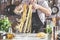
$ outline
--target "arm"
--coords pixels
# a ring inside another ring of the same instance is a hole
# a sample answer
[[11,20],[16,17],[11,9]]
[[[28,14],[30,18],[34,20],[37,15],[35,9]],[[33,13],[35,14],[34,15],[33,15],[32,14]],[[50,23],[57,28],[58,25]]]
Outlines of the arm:
[[40,10],[42,12],[47,16],[51,15],[51,10],[47,3],[48,2],[43,2],[42,5],[40,5],[33,3],[33,7],[36,9]]
[[51,15],[51,11],[50,10],[39,5],[38,7],[40,7],[38,9],[44,13],[45,15],[46,13],[46,17],[47,16]]

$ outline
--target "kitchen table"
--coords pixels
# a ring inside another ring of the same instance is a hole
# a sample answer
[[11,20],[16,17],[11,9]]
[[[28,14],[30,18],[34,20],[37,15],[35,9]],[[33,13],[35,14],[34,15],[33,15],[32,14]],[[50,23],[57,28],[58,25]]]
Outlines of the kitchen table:
[[15,34],[15,38],[14,36],[13,40],[48,40],[48,36],[47,38],[48,35],[46,35],[46,37],[41,39],[41,38],[36,37],[36,34]]

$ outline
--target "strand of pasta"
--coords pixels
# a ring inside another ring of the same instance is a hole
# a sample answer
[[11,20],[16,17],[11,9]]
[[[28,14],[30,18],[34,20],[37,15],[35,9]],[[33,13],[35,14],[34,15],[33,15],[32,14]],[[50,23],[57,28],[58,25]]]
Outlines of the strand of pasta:
[[[15,27],[18,27],[19,32],[22,32],[23,31],[24,33],[28,31],[30,31],[31,34],[31,26],[32,14],[32,5],[29,5],[29,10],[27,15],[27,5],[24,5],[23,10],[24,8],[23,14],[20,20],[19,19],[20,24],[19,24]],[[25,20],[26,22],[24,25]],[[26,16],[27,16],[27,17],[26,18]],[[25,30],[23,30],[23,29],[24,29]]]
[[23,27],[26,17],[27,12],[27,8],[25,4],[24,6],[24,10],[22,18],[24,19],[21,20],[20,27],[20,32],[22,32]]
[[27,9],[27,5],[24,4],[23,8],[24,10],[23,9],[23,14],[20,20],[19,19],[20,23],[20,24],[17,25],[19,32],[22,32],[23,26],[26,19]]
[[[31,21],[31,18],[30,18],[32,13],[31,9],[32,11],[32,5],[29,5],[29,9],[28,13],[27,18],[24,29],[24,33],[25,33],[27,28],[29,29],[31,22],[29,22],[29,17],[30,19]],[[28,24],[28,23],[29,23],[30,24]],[[29,25],[29,28],[28,26]]]
[[[31,33],[31,29],[32,25],[31,22],[32,24],[32,9],[31,7],[29,14],[30,12],[30,18],[28,19],[30,19],[28,23],[29,23],[28,26],[28,30],[26,31]],[[31,5],[30,4],[30,6],[31,6]]]
[[30,32],[31,24],[31,20],[30,18],[29,23],[27,28],[27,32]]

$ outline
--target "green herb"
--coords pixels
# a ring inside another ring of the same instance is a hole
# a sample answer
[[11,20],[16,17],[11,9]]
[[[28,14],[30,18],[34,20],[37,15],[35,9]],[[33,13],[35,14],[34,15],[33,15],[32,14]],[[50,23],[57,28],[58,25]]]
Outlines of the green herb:
[[45,32],[51,34],[52,33],[52,29],[49,25],[47,28],[46,26]]
[[5,19],[0,19],[0,31],[4,31],[8,32],[9,28],[11,25],[10,20],[9,22],[8,17],[3,18]]

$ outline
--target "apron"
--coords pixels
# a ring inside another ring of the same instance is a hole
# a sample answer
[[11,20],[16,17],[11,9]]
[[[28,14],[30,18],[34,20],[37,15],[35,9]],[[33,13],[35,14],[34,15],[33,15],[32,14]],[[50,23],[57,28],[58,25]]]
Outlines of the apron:
[[37,10],[35,11],[37,12],[32,13],[32,33],[37,33],[42,31],[42,28],[43,24],[39,18]]

